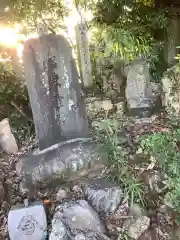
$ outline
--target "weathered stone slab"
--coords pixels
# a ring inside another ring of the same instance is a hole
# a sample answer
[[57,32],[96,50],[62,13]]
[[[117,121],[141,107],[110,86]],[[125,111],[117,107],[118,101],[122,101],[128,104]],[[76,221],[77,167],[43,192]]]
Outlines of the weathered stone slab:
[[25,76],[32,109],[36,132],[36,136],[38,141],[40,150],[47,148],[57,143],[70,139],[81,137],[88,137],[89,132],[84,100],[82,96],[75,62],[72,56],[72,50],[70,45],[64,37],[59,35],[43,35],[36,39],[30,39],[24,43],[24,60]]
[[84,176],[88,176],[97,171],[102,170],[106,162],[105,154],[101,153],[97,146],[93,144],[92,139],[73,139],[52,146],[42,151],[31,154],[23,159],[18,163],[16,168],[18,173],[22,176],[22,187],[25,191],[25,188],[29,189],[33,186],[40,187],[40,188],[45,187],[51,184],[56,180],[67,181],[71,181],[75,179],[78,179]]

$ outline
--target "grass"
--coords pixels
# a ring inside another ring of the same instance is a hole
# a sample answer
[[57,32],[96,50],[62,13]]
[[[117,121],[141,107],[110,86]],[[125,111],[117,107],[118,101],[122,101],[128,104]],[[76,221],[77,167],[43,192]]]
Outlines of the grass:
[[[123,190],[125,198],[127,197],[131,206],[134,203],[138,203],[139,205],[147,207],[147,210],[153,206],[153,208],[157,208],[162,205],[167,205],[167,212],[166,214],[170,216],[175,220],[176,224],[180,224],[180,128],[171,127],[169,132],[151,134],[138,138],[136,142],[141,150],[140,156],[141,155],[144,162],[137,163],[139,168],[147,170],[150,169],[150,173],[154,170],[162,175],[161,183],[158,187],[158,191],[150,189],[147,192],[147,183],[140,181],[137,171],[129,160],[128,152],[120,137],[123,127],[123,121],[118,122],[112,119],[105,119],[96,123],[94,130],[94,139],[103,149],[107,153],[109,161],[109,178],[116,181]],[[129,239],[126,233],[124,233],[119,236],[119,240],[127,240]],[[139,153],[137,153],[136,157],[139,157]],[[174,224],[173,222],[168,224]]]
[[128,162],[128,155],[125,147],[122,146],[122,141],[120,137],[120,134],[122,130],[124,121],[117,121],[113,119],[106,119],[96,123],[95,127],[94,136],[96,142],[101,145],[101,146],[108,156],[109,161],[109,165],[111,170],[110,178],[115,181],[123,188],[124,194],[129,200],[130,204],[136,203],[140,203],[141,205],[145,205],[144,190],[144,185],[139,181],[138,177],[131,167]]
[[175,129],[170,132],[166,133],[157,133],[147,137],[141,140],[141,146],[144,152],[148,157],[153,156],[156,160],[156,169],[161,172],[164,177],[163,181],[164,185],[163,189],[164,191],[163,202],[177,215],[176,221],[180,224],[180,219],[178,216],[180,216],[180,129]]
[[120,234],[120,236],[118,238],[118,240],[130,240],[130,236],[129,238],[126,233],[124,233]]

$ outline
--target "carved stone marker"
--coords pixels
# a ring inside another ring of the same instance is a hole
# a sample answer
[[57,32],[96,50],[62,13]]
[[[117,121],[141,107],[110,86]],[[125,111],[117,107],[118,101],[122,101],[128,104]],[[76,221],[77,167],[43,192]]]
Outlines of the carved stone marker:
[[94,145],[92,140],[88,138],[89,134],[88,125],[84,100],[81,95],[80,85],[78,81],[77,73],[75,63],[73,59],[70,46],[64,37],[60,36],[49,36],[45,35],[37,39],[33,39],[29,40],[25,43],[24,58],[26,80],[32,108],[37,137],[40,150],[33,154],[32,153],[20,160],[16,167],[17,171],[22,177],[22,190],[31,190],[37,187],[46,187],[56,180],[70,181],[84,176],[88,176],[100,170],[104,167],[105,157],[100,157],[98,149]]
[[75,62],[72,56],[72,50],[68,42],[63,36],[57,35],[45,35],[35,39],[30,39],[24,43],[24,59],[25,77],[31,104],[35,126],[37,139],[38,141],[40,150],[44,149],[52,145],[69,139],[81,137],[88,137],[89,133],[84,100],[81,95],[81,91],[78,79],[78,76]]
[[79,23],[76,27],[76,35],[78,50],[80,62],[80,71],[82,80],[85,87],[90,87],[92,84],[92,77],[91,66],[89,50],[88,43],[86,27],[85,23]]
[[154,104],[156,100],[156,96],[153,92],[153,86],[150,81],[149,69],[148,65],[145,60],[141,59],[138,59],[134,60],[129,68],[127,79],[126,92],[125,90],[128,108],[128,109],[136,115],[138,115],[138,111],[141,111],[141,114],[147,114],[149,115],[152,110]]

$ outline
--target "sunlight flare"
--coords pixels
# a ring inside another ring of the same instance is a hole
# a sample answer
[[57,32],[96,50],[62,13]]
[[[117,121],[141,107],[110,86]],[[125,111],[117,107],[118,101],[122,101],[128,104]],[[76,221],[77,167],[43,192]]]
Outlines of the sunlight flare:
[[18,41],[20,40],[20,36],[17,32],[17,29],[13,28],[2,27],[1,29],[0,27],[0,44],[2,44],[8,47],[12,47],[17,45]]

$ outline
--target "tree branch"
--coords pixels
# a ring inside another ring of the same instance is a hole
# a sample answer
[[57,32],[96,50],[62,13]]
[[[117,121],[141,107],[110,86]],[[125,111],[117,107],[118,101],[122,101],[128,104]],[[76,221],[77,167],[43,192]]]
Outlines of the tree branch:
[[33,120],[27,116],[21,108],[13,101],[10,102],[13,107],[24,117],[30,122],[33,122]]

